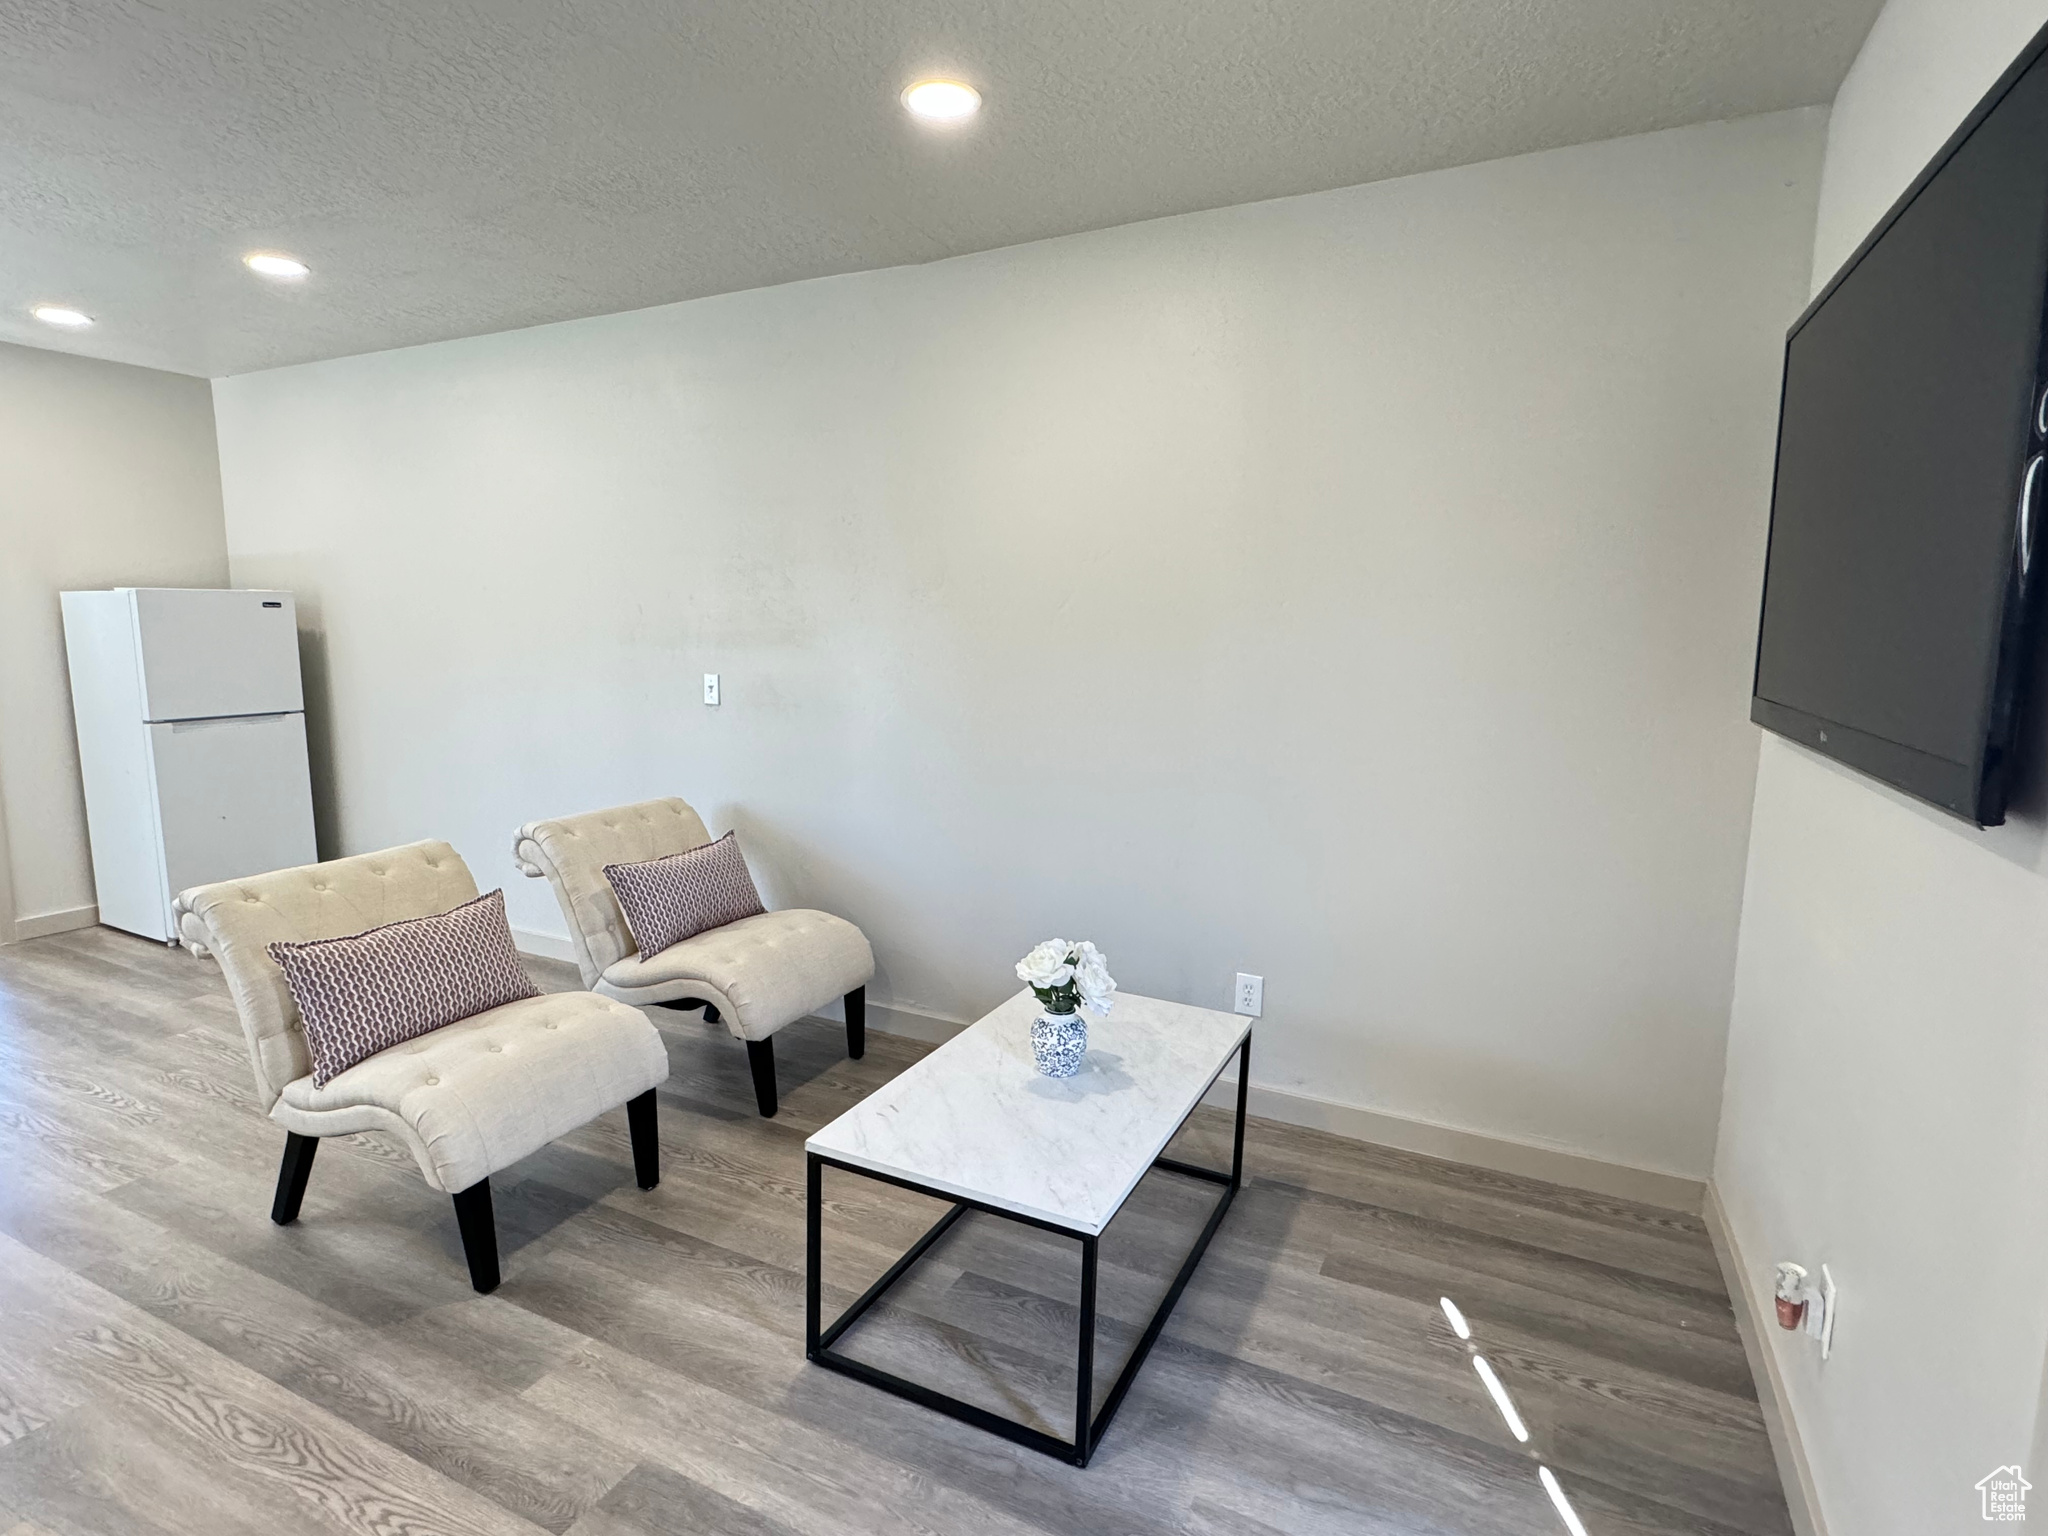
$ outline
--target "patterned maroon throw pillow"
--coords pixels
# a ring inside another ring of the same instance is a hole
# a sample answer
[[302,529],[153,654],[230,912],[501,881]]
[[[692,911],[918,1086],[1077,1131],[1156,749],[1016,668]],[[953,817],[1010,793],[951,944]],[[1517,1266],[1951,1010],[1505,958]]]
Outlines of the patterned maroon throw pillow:
[[650,956],[695,935],[765,911],[733,832],[729,831],[715,841],[675,855],[641,863],[605,865],[604,873],[618,900],[641,956]]
[[518,961],[500,889],[441,914],[399,921],[350,936],[302,942],[273,942],[267,953],[282,969],[303,1023],[316,1083],[323,1086],[348,1068],[384,1049],[500,1005],[540,995]]

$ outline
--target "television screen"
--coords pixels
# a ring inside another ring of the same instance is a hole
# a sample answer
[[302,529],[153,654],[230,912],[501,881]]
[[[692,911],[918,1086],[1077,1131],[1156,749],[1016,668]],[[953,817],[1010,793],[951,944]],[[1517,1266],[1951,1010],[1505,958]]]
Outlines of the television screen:
[[[1776,473],[1752,709],[1756,722],[1969,820],[1990,824],[2003,818],[2018,692],[2033,518],[2048,511],[2048,485],[2037,486],[2048,406],[2041,398],[2044,292],[2048,292],[2048,63],[2037,40],[1792,329],[1787,339]],[[2023,487],[2042,504],[2022,512]]]

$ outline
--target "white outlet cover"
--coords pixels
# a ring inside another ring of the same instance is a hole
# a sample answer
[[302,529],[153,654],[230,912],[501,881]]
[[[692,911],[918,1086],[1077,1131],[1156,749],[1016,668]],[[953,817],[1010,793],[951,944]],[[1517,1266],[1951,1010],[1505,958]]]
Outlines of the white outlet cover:
[[1836,1286],[1828,1266],[1824,1263],[1821,1267],[1821,1298],[1823,1312],[1821,1322],[1820,1345],[1821,1358],[1825,1360],[1830,1356],[1837,1309],[1837,1293]]
[[1263,993],[1263,977],[1246,973],[1237,973],[1233,996],[1233,1010],[1236,1014],[1258,1017],[1262,1015]]

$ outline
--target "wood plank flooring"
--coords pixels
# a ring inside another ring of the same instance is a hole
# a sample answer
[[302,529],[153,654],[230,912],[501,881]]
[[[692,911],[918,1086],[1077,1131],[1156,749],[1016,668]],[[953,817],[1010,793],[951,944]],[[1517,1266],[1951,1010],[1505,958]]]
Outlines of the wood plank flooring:
[[[1778,1536],[1791,1530],[1752,1386],[1707,1236],[1697,1218],[1253,1121],[1245,1187],[1090,1468],[1072,1469],[803,1361],[803,1137],[923,1054],[923,1045],[872,1032],[865,1061],[847,1062],[837,1028],[801,1023],[779,1037],[784,1109],[774,1122],[754,1114],[743,1050],[720,1027],[656,1010],[674,1070],[659,1099],[664,1180],[649,1194],[635,1189],[622,1110],[494,1177],[505,1284],[487,1299],[469,1290],[449,1200],[427,1189],[401,1147],[367,1135],[323,1144],[298,1226],[267,1221],[282,1133],[258,1112],[236,1017],[214,964],[101,928],[0,948],[0,1536],[568,1533],[572,1536],[839,1536],[855,1532],[1478,1536],[1564,1531],[1536,1476],[1551,1466],[1592,1535]],[[1078,1259],[1071,1241],[971,1215],[841,1347],[1006,1413],[1069,1431]],[[1194,1182],[1154,1173],[1103,1239],[1098,1380],[1104,1391],[1214,1198]],[[847,1174],[827,1173],[827,1309],[841,1308],[942,1212],[936,1203]],[[1204,1110],[1174,1150],[1192,1161],[1227,1162],[1228,1121]],[[1470,1363],[1475,1346],[1493,1362],[1532,1434],[1513,1439]],[[1448,1294],[1472,1320],[1473,1345],[1455,1338],[1437,1304]]]

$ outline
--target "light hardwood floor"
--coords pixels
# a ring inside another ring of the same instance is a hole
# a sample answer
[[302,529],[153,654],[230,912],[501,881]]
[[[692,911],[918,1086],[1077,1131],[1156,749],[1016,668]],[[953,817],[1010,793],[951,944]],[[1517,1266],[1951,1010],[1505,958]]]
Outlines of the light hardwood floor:
[[[664,1180],[651,1194],[634,1188],[622,1110],[494,1178],[506,1280],[492,1297],[469,1291],[449,1200],[428,1190],[400,1148],[368,1136],[324,1143],[297,1227],[267,1221],[282,1133],[258,1113],[237,1023],[214,965],[103,929],[0,948],[0,1534],[573,1532],[577,1536],[1113,1533],[1518,1533],[1563,1532],[1536,1473],[1551,1466],[1592,1534],[1789,1532],[1754,1391],[1705,1231],[1697,1218],[1253,1121],[1245,1188],[1090,1468],[1066,1467],[803,1361],[803,1137],[919,1056],[926,1047],[873,1032],[865,1061],[847,1062],[835,1027],[798,1024],[779,1037],[784,1109],[774,1122],[756,1117],[740,1045],[692,1016],[656,1012],[675,1070],[659,1098]],[[968,1217],[894,1304],[844,1347],[1064,1432],[1074,1321],[1074,1244],[985,1217]],[[1154,1174],[1104,1239],[1099,1375],[1106,1382],[1212,1198]],[[936,1205],[850,1176],[828,1175],[828,1309],[845,1304],[934,1218]],[[1528,1445],[1514,1441],[1438,1308],[1455,1298],[1530,1427]],[[1223,1162],[1228,1123],[1205,1111],[1177,1151]]]

